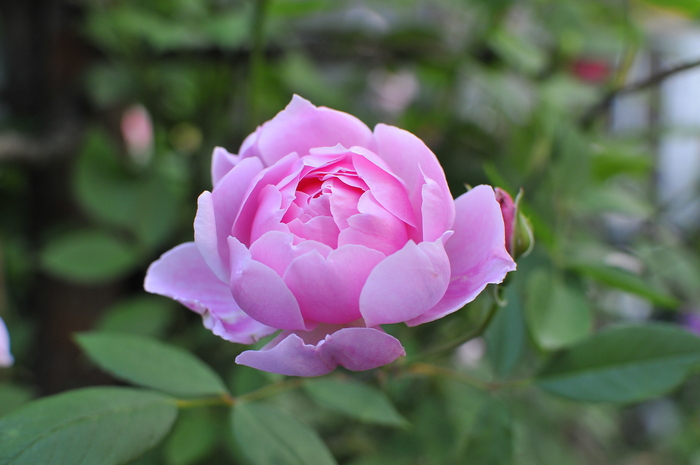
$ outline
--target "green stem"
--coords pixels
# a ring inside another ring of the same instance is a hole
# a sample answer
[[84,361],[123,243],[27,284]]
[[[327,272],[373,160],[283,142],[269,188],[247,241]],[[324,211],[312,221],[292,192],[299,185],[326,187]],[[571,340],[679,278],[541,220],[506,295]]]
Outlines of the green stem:
[[489,309],[487,314],[478,326],[471,331],[456,339],[429,349],[423,352],[407,358],[403,360],[403,365],[407,365],[419,360],[427,359],[439,354],[453,349],[479,336],[485,331],[500,307],[499,303],[495,300]]
[[255,0],[252,20],[251,37],[250,70],[249,78],[250,100],[250,124],[254,127],[259,123],[260,113],[260,106],[261,82],[263,78],[265,65],[265,39],[264,28],[266,15],[269,3],[269,0]]
[[405,372],[409,375],[414,375],[437,376],[456,380],[485,391],[495,391],[508,388],[525,388],[532,384],[534,380],[533,378],[525,378],[502,382],[489,382],[462,372],[455,371],[448,368],[425,363],[417,362],[409,366]]
[[304,382],[304,378],[291,378],[280,382],[265,386],[261,388],[246,394],[237,397],[235,401],[252,401],[271,396],[278,393],[297,388],[302,386]]
[[234,398],[227,393],[216,397],[212,397],[195,399],[178,399],[176,402],[177,407],[182,409],[189,408],[193,408],[211,406],[233,406],[235,402]]

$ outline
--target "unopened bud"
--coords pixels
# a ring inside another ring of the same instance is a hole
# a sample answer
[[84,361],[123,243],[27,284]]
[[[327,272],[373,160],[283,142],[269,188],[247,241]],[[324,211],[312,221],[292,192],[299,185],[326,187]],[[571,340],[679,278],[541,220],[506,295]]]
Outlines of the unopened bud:
[[504,221],[506,241],[506,248],[508,252],[514,259],[529,254],[534,245],[534,238],[532,225],[528,219],[519,210],[519,205],[522,194],[522,189],[514,201],[508,192],[499,188],[495,188],[496,198],[500,205]]

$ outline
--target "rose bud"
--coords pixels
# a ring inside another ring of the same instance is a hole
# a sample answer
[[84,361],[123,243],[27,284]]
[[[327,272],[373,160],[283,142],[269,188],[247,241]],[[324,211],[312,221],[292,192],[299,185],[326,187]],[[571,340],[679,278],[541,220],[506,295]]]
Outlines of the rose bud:
[[528,219],[523,214],[519,212],[519,205],[522,194],[522,189],[514,202],[509,193],[500,188],[495,188],[496,198],[499,203],[503,217],[505,229],[506,247],[509,254],[515,259],[529,254],[534,244],[534,238],[531,225]]
[[281,330],[263,349],[242,352],[235,362],[269,372],[299,376],[320,376],[340,366],[356,371],[372,369],[389,363],[406,353],[399,340],[384,332],[380,325],[404,322],[410,327],[442,318],[473,300],[489,283],[500,283],[516,264],[506,250],[504,220],[494,190],[487,185],[477,186],[454,201],[437,158],[419,138],[396,127],[378,124],[373,131],[352,115],[315,105],[295,95],[288,107],[247,137],[236,156],[221,148],[214,149],[212,164],[213,190],[200,195],[194,226],[194,241],[173,248],[150,266],[145,281],[145,290],[173,298],[202,315],[205,327],[226,340],[247,344]]

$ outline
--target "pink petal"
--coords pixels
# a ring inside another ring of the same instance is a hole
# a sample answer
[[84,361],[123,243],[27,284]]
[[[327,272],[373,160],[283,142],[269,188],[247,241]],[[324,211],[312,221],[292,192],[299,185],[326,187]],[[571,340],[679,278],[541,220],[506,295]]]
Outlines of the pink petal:
[[384,259],[384,255],[378,251],[359,245],[346,245],[329,253],[326,259],[315,250],[293,260],[284,275],[284,281],[295,296],[305,319],[329,324],[345,324],[361,318],[359,303],[360,294],[367,278],[373,268]]
[[194,229],[195,241],[205,261],[217,276],[224,281],[228,281],[228,275],[229,254],[227,238],[230,234],[234,220],[238,214],[253,179],[260,174],[263,167],[261,161],[256,158],[248,158],[242,160],[227,174],[220,181],[211,193],[205,192],[198,198],[198,208],[194,223]]
[[268,266],[274,270],[281,278],[292,261],[296,258],[312,251],[316,251],[326,258],[333,248],[319,242],[310,240],[303,241],[295,245],[293,244],[294,238],[293,234],[277,231],[270,231],[263,235],[255,242],[251,245],[250,250],[252,259]]
[[217,335],[229,341],[247,344],[253,343],[260,338],[270,334],[276,330],[252,319],[242,311],[233,298],[229,286],[217,278],[204,261],[196,245],[191,242],[180,245],[163,254],[160,259],[151,264],[147,272],[144,285],[145,291],[170,297],[203,316],[205,326]]
[[440,238],[434,242],[424,242],[417,245],[411,240],[399,251],[389,256],[376,266],[370,274],[360,296],[360,309],[367,326],[403,322],[417,317],[431,308],[441,300],[448,286],[450,275],[450,263]]
[[445,232],[451,228],[454,208],[454,201],[450,198],[448,202],[445,201],[436,182],[427,177],[422,187],[422,205],[421,209],[422,215],[422,227],[423,235],[422,240],[431,242],[436,240],[442,236]]
[[225,149],[221,147],[215,147],[213,152],[211,170],[213,185],[214,186],[237,164],[239,160],[239,156],[230,153]]
[[409,199],[414,208],[415,218],[421,218],[422,188],[425,176],[436,182],[442,199],[449,206],[445,220],[446,224],[452,224],[454,217],[454,210],[452,206],[452,197],[447,184],[443,170],[435,156],[425,144],[413,134],[398,128],[378,123],[374,130],[374,134],[377,145],[377,153],[387,164],[393,173],[403,180],[407,187],[409,194]]
[[356,155],[353,158],[353,163],[359,175],[367,184],[377,202],[399,219],[414,227],[416,226],[415,217],[413,213],[413,208],[408,198],[408,193],[404,184],[401,180],[371,161],[366,156]]
[[233,237],[229,237],[228,241],[231,255],[231,290],[233,297],[243,311],[254,319],[264,324],[280,329],[306,329],[297,301],[280,276],[271,268],[252,259],[250,251],[239,241]]
[[[246,185],[247,190],[238,202],[242,202],[240,209],[235,211],[237,215],[232,223],[233,227],[229,229],[230,235],[235,237],[244,244],[249,245],[251,242],[251,227],[258,210],[259,195],[266,186],[270,185],[285,184],[284,181],[298,176],[299,170],[294,165],[298,162],[299,158],[297,154],[292,153],[281,160],[273,166],[267,168],[259,172],[256,177]],[[256,158],[249,158],[243,160],[259,160]],[[219,208],[215,209],[218,213]],[[239,166],[244,162],[242,161]]]
[[348,227],[342,231],[338,237],[338,245],[355,244],[367,246],[388,255],[392,254],[403,247],[408,239],[406,224],[389,212],[376,201],[371,192],[367,191],[361,196],[357,206],[360,213],[347,219]]
[[406,353],[398,340],[378,329],[353,327],[354,328],[344,328],[328,334],[317,343],[307,343],[296,333],[283,333],[260,351],[245,351],[236,358],[236,363],[249,366],[265,371],[291,376],[302,376],[307,377],[320,376],[331,372],[339,365],[353,371],[369,370],[392,362]]
[[274,185],[268,185],[263,188],[258,197],[258,208],[252,223],[250,240],[253,242],[267,232],[276,230],[278,231],[287,232],[288,228],[281,221],[284,214],[282,193]]
[[348,228],[348,219],[354,215],[359,214],[357,207],[361,196],[363,192],[357,188],[351,187],[342,182],[336,180],[332,180],[331,185],[330,207],[331,215],[340,230]]
[[288,223],[289,231],[301,239],[313,240],[327,245],[332,248],[338,247],[338,240],[339,230],[333,218],[325,216],[317,216],[304,223],[298,218],[293,220]]
[[472,300],[490,283],[500,283],[509,271],[515,270],[516,265],[506,250],[503,218],[500,207],[490,186],[481,185],[476,187],[459,197],[455,202],[457,214],[453,228],[454,234],[445,242],[445,249],[449,258],[452,272],[449,286],[445,295],[439,303],[422,315],[407,322],[410,327],[438,319],[459,309]]
[[290,153],[295,152],[303,156],[309,154],[311,149],[317,147],[333,147],[340,143],[347,148],[354,145],[367,146],[372,143],[372,132],[360,120],[346,113],[322,107],[316,107],[306,100],[295,95],[287,107],[270,121],[264,124],[261,129],[257,144],[262,157],[265,163],[270,166]]
[[10,351],[10,342],[9,333],[5,324],[1,317],[0,320],[0,367],[8,367],[15,363]]

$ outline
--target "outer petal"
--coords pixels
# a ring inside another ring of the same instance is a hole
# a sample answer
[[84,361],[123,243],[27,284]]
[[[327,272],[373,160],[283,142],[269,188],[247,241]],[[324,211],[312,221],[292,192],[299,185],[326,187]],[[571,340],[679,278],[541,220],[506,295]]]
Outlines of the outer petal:
[[231,290],[233,297],[243,311],[255,320],[276,328],[293,330],[306,329],[297,301],[280,276],[271,268],[252,259],[250,251],[239,241],[233,237],[228,238],[231,255]]
[[316,107],[306,100],[295,95],[289,105],[273,119],[262,126],[257,143],[263,161],[269,166],[290,153],[295,152],[303,156],[309,154],[310,148],[321,147],[333,147],[341,143],[345,148],[357,145],[366,147],[372,143],[372,134],[368,127],[358,119],[346,113],[322,107]]
[[434,154],[421,140],[411,133],[395,127],[382,124],[378,124],[373,131],[377,145],[377,154],[384,160],[394,173],[405,182],[409,193],[409,198],[414,209],[415,218],[421,218],[422,187],[425,182],[424,176],[436,182],[441,196],[448,209],[446,213],[446,224],[451,224],[454,218],[453,200],[447,184],[443,170]]
[[7,367],[11,366],[15,362],[10,352],[10,344],[9,333],[1,317],[0,320],[0,367]]
[[227,340],[247,344],[252,343],[276,330],[254,320],[243,312],[232,297],[229,286],[218,279],[206,264],[195,244],[191,242],[180,245],[167,252],[158,260],[151,264],[147,272],[144,285],[146,291],[170,297],[203,316],[205,326],[217,335]]
[[263,169],[262,162],[256,158],[249,158],[240,161],[231,171],[224,176],[211,193],[205,192],[198,198],[198,208],[194,223],[195,241],[205,261],[218,277],[223,281],[228,282],[229,276],[228,270],[229,260],[229,252],[226,240],[231,233],[231,229],[235,218],[242,206],[245,196],[253,180]]
[[448,286],[450,275],[450,263],[440,238],[434,242],[424,242],[417,245],[411,240],[399,251],[389,256],[375,267],[369,276],[360,296],[360,310],[367,326],[404,322],[417,317],[433,307],[443,296]]
[[457,213],[453,229],[455,233],[446,241],[445,248],[450,260],[452,275],[448,289],[440,302],[424,314],[407,322],[410,327],[438,319],[457,310],[475,298],[488,284],[501,282],[509,271],[515,270],[516,265],[506,250],[503,218],[500,207],[490,186],[481,185],[476,187],[458,198],[455,202]]
[[220,179],[224,177],[239,161],[239,156],[230,153],[225,149],[221,147],[215,147],[212,157],[211,171],[212,177],[212,185],[216,186]]
[[331,372],[339,365],[354,371],[369,370],[392,362],[400,356],[405,355],[405,351],[398,340],[378,329],[353,327],[354,328],[344,328],[327,335],[317,343],[307,343],[297,334],[283,333],[260,351],[245,351],[236,358],[236,363],[266,371],[291,376],[320,376]]
[[371,271],[385,256],[378,251],[359,245],[347,245],[329,253],[326,259],[317,251],[310,252],[293,260],[284,275],[284,280],[299,302],[304,318],[322,323],[345,324],[361,318],[359,303],[360,293]]

